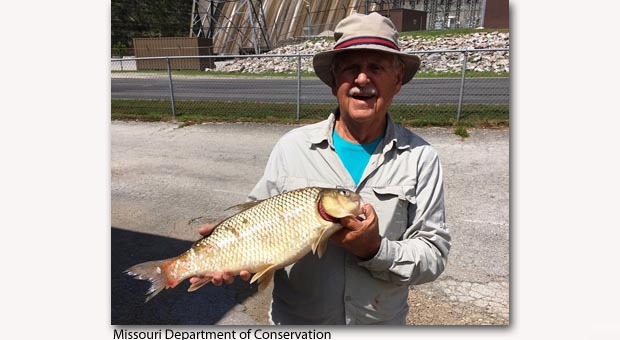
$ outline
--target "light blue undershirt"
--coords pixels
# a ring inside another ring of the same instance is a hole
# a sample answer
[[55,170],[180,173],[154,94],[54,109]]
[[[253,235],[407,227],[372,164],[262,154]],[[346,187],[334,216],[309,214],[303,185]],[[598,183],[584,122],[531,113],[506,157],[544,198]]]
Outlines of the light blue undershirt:
[[358,185],[372,154],[382,139],[383,136],[367,144],[360,144],[352,143],[341,138],[334,128],[333,133],[333,141],[336,152],[347,170],[354,181],[356,185]]

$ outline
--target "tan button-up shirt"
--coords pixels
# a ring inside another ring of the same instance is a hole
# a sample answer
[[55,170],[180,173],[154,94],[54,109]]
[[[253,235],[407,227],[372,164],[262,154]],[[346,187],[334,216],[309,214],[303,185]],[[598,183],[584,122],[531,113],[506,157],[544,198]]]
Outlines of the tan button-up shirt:
[[441,166],[436,151],[420,137],[394,122],[389,116],[384,138],[371,157],[357,187],[334,150],[332,139],[335,115],[331,114],[327,120],[292,130],[281,138],[272,151],[263,176],[250,195],[250,199],[264,199],[283,192],[309,186],[347,188],[360,194],[365,202],[370,203],[377,212],[382,243],[375,257],[365,262],[330,242],[322,259],[310,253],[296,263],[277,271],[275,275],[271,309],[271,321],[276,324],[404,324],[408,310],[407,299],[409,286],[435,280],[444,271],[450,247],[450,235],[445,223]]

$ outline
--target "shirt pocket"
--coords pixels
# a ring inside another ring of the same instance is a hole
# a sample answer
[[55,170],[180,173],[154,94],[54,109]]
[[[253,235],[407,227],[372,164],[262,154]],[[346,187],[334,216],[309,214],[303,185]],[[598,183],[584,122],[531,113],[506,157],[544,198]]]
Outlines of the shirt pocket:
[[411,194],[413,191],[413,187],[403,186],[386,186],[384,187],[376,187],[372,188],[374,195],[373,201],[368,203],[373,205],[379,219],[379,224],[380,234],[390,240],[400,240],[408,225],[408,210],[409,204],[415,204],[415,197]]

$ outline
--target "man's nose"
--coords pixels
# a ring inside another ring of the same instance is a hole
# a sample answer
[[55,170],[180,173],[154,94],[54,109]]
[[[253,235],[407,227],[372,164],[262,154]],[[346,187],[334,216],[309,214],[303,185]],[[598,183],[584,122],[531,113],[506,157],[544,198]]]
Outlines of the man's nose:
[[367,85],[369,82],[370,81],[365,71],[366,70],[361,70],[358,74],[355,80],[355,83],[362,87]]

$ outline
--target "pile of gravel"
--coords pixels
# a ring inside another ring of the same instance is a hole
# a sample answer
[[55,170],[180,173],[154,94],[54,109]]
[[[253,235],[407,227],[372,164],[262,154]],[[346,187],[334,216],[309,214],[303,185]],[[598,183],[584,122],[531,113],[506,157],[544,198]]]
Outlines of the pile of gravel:
[[[285,54],[314,54],[332,49],[335,43],[332,38],[320,38],[319,40],[307,41],[297,44],[293,44],[281,47],[264,54],[259,58],[240,58],[224,63],[218,63],[216,71],[251,73],[291,73],[297,71],[297,57],[276,57],[272,55]],[[405,37],[400,40],[401,51],[409,52],[470,49],[509,48],[509,33],[499,32],[482,32],[452,37],[424,38]],[[475,71],[488,72],[509,72],[509,51],[496,51],[494,52],[468,52],[467,69]],[[421,59],[421,72],[458,72],[462,70],[462,63],[463,53],[449,52],[434,52],[432,53],[416,53]],[[301,62],[302,72],[313,72],[312,57],[302,57]]]

